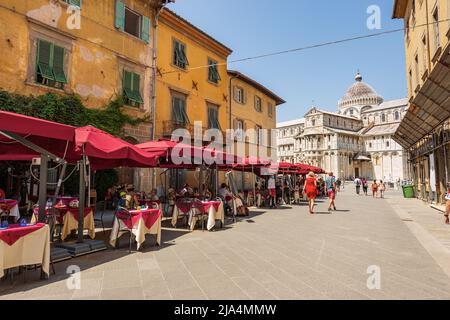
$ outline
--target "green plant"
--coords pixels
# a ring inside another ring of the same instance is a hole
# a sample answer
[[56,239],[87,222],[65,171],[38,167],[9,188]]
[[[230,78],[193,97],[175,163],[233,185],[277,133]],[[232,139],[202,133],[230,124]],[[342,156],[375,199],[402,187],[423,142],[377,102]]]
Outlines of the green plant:
[[111,134],[120,137],[124,137],[124,126],[128,124],[134,126],[149,120],[148,116],[141,118],[134,118],[123,112],[123,98],[119,97],[113,100],[103,108],[95,109],[85,107],[79,97],[75,95],[67,96],[63,96],[51,93],[35,97],[13,94],[6,91],[0,90],[0,110],[13,112],[56,122],[71,125],[78,127],[89,125],[94,126]]

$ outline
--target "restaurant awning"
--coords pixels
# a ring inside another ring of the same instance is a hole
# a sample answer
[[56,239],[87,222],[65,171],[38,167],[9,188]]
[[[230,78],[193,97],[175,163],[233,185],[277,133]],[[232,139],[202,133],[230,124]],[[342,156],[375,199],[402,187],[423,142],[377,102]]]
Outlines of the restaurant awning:
[[434,130],[438,126],[450,117],[450,44],[447,44],[442,53],[435,66],[412,100],[410,100],[410,105],[405,116],[399,126],[393,138],[397,142],[403,147],[408,149]]
[[156,152],[147,152],[132,144],[111,135],[101,130],[91,126],[76,128],[75,139],[75,150],[81,154],[86,154],[92,167],[96,170],[120,167],[134,167],[147,168],[157,166],[160,153]]

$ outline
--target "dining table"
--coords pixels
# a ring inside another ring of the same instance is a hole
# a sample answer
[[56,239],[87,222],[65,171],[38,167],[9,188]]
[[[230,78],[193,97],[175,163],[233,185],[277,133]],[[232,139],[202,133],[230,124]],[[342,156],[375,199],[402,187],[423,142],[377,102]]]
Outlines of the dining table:
[[173,227],[176,227],[179,216],[183,215],[188,217],[188,225],[191,231],[194,230],[195,226],[198,221],[199,217],[208,216],[207,223],[207,230],[210,231],[214,228],[217,220],[221,220],[221,224],[223,227],[225,218],[223,202],[221,201],[205,201],[195,200],[191,202],[178,201],[175,205],[172,216],[171,222]]
[[128,231],[131,231],[137,242],[137,250],[139,251],[145,240],[145,236],[148,234],[156,235],[156,241],[157,245],[161,245],[161,219],[162,213],[161,209],[144,208],[146,209],[135,210],[131,210],[127,212],[121,212],[116,214],[110,236],[110,244],[112,247],[116,247],[116,242],[118,238]]
[[49,277],[50,253],[50,230],[48,225],[41,223],[35,224],[27,224],[23,225],[17,224],[12,224],[5,228],[0,228],[0,278],[4,276],[4,270],[21,266],[36,265],[41,265],[44,273]]
[[[59,205],[58,202],[56,206],[55,204],[56,213],[55,217],[58,224],[62,225],[61,234],[61,240],[64,241],[70,234],[73,230],[78,230],[79,212],[79,208],[75,208],[64,205]],[[83,212],[83,229],[88,230],[88,234],[91,239],[95,239],[95,227],[94,212],[91,207],[86,207]],[[31,223],[34,223],[38,221],[38,215],[39,207],[35,207],[34,212],[31,219]],[[46,215],[48,216],[51,211],[49,207],[46,207]]]
[[9,211],[9,216],[14,218],[14,222],[18,221],[20,217],[20,214],[17,200],[9,199],[0,199],[0,215],[6,215]]

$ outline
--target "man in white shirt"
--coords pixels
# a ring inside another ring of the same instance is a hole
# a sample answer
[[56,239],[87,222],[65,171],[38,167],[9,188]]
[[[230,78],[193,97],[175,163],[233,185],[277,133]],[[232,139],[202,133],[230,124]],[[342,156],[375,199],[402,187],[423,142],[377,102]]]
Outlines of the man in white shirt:
[[271,207],[275,207],[276,205],[276,189],[275,178],[272,176],[271,176],[268,181],[268,188],[270,196],[270,205]]

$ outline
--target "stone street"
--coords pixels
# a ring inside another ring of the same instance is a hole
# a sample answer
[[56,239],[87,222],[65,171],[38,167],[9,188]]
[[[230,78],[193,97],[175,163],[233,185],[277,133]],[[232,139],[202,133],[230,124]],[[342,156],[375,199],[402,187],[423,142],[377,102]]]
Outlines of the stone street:
[[[7,281],[0,282],[0,297],[6,299],[238,299],[450,299],[450,278],[442,268],[450,255],[449,246],[450,227],[443,225],[442,215],[417,200],[403,199],[398,191],[388,191],[385,200],[356,195],[352,184],[337,196],[337,211],[330,214],[326,211],[326,199],[320,200],[315,215],[308,215],[306,205],[287,207],[274,210],[254,209],[249,217],[215,232],[189,231],[163,228],[161,247],[152,247],[153,239],[149,237],[145,248],[140,252],[128,253],[124,239],[122,249],[105,251],[55,264],[56,274],[46,281],[37,280],[39,272],[28,271],[27,282],[23,283],[21,276],[16,276],[14,287]],[[69,290],[66,284],[68,277],[65,271],[68,265],[78,265],[81,269],[81,289]],[[368,271],[372,267],[379,267],[381,289],[369,290],[367,285]]]

